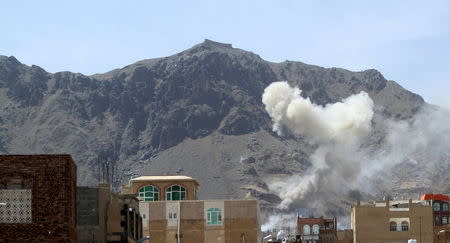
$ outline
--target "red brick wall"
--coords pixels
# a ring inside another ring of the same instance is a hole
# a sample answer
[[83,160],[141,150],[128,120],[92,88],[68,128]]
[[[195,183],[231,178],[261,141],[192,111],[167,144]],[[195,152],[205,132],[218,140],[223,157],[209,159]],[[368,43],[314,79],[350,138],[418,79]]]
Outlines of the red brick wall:
[[0,242],[64,242],[73,243],[77,242],[76,229],[76,166],[70,155],[0,155],[0,183],[9,178],[21,178],[31,184],[32,194],[32,223],[16,224],[10,224],[0,223]]

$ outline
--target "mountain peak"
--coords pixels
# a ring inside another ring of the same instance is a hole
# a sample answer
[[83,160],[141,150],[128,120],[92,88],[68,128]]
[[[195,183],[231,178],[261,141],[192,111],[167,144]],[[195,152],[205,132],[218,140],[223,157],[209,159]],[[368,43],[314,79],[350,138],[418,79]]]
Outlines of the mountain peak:
[[205,39],[204,42],[198,45],[212,48],[232,48],[232,44],[222,43],[214,41],[207,39]]
[[187,52],[191,53],[193,52],[214,51],[225,51],[227,52],[234,49],[231,44],[223,43],[218,42],[207,39],[205,39],[202,43],[198,44],[187,50]]
[[10,57],[0,55],[0,61],[5,61],[10,62],[17,65],[20,64],[22,64],[13,56],[8,56]]

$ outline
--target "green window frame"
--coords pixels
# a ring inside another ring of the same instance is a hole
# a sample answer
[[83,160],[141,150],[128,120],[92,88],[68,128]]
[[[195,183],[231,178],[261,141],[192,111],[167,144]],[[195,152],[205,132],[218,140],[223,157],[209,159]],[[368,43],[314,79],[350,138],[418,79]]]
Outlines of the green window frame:
[[449,207],[448,203],[443,203],[442,208],[443,206],[443,211],[449,211]]
[[209,208],[207,211],[207,224],[210,225],[221,225],[223,224],[222,215],[222,210],[218,208]]
[[438,202],[434,202],[433,207],[434,211],[440,211],[440,203]]
[[139,194],[138,199],[141,201],[159,201],[159,189],[153,186],[149,185],[147,186],[145,186],[139,189]]
[[444,225],[448,224],[448,219],[447,221],[448,218],[444,216],[443,218],[442,216],[442,225]]
[[183,186],[179,185],[172,185],[166,189],[166,200],[169,201],[186,200],[186,190]]

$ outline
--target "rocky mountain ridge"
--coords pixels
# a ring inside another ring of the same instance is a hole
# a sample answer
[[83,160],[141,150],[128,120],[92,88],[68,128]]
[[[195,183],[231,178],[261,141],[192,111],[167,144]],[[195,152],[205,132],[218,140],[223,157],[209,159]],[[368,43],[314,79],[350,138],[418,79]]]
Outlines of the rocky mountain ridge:
[[[49,73],[37,66],[26,66],[13,57],[0,56],[0,153],[71,153],[78,164],[79,185],[92,185],[98,182],[98,157],[104,157],[112,164],[115,172],[114,184],[118,186],[131,177],[142,174],[181,173],[198,178],[201,185],[200,198],[237,198],[245,196],[260,198],[269,204],[276,204],[279,199],[268,191],[265,179],[269,177],[281,177],[300,172],[308,167],[309,157],[314,146],[301,138],[293,136],[280,137],[271,131],[272,123],[261,102],[262,92],[271,83],[282,79],[303,90],[302,95],[321,105],[335,102],[364,90],[374,101],[378,117],[398,120],[410,118],[423,106],[427,105],[421,97],[404,89],[394,81],[387,80],[376,70],[353,72],[338,68],[324,68],[299,62],[288,61],[277,63],[265,61],[256,54],[235,48],[228,44],[206,41],[180,53],[167,57],[143,60],[110,72],[88,76],[82,74],[67,72]],[[376,128],[367,146],[376,146],[383,138],[383,128]]]

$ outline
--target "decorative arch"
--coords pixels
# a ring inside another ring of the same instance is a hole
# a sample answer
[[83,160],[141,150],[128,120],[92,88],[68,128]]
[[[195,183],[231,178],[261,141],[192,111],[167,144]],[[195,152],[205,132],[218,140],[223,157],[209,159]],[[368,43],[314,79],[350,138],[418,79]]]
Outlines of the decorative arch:
[[449,211],[449,204],[447,203],[443,203],[442,205],[443,211]]
[[303,226],[303,234],[305,235],[309,235],[311,233],[311,229],[309,225],[307,225],[307,224]]
[[173,185],[172,185],[166,188],[165,192],[166,200],[169,201],[186,200],[186,189],[184,186],[177,184]]
[[397,231],[397,223],[393,221],[391,221],[390,224],[390,231]]
[[314,224],[312,228],[313,234],[319,234],[319,225],[318,224]]
[[407,221],[403,221],[401,224],[401,230],[404,231],[409,231],[409,223]]
[[440,211],[440,203],[438,202],[434,202],[433,205],[433,210],[436,211]]
[[139,192],[138,200],[139,199],[141,201],[159,201],[160,196],[160,192],[159,190],[156,186],[150,185],[145,185],[138,190]]

